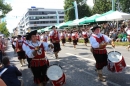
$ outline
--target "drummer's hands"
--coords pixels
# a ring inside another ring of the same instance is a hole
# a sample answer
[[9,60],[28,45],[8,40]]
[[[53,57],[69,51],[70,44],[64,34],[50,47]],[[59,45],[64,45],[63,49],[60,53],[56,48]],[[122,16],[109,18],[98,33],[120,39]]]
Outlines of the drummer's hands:
[[115,48],[115,44],[112,44],[112,47]]
[[35,46],[35,51],[38,51],[40,49],[38,45],[36,48]]
[[112,40],[111,44],[114,49],[115,47],[115,45],[113,41]]
[[99,48],[102,48],[106,46],[107,44],[107,42],[103,42],[105,43],[101,43],[99,46]]

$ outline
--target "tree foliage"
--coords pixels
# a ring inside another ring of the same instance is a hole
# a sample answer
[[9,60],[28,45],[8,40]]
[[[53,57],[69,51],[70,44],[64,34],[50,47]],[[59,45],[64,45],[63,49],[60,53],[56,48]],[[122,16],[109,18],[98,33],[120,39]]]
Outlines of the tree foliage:
[[111,10],[112,8],[112,2],[109,0],[96,0],[94,6],[92,10],[92,14],[101,14]]
[[6,26],[6,22],[2,22],[4,23],[0,23],[0,32],[6,36],[7,38],[9,36],[9,32]]
[[130,0],[120,0],[120,6],[122,11],[128,13],[130,13]]
[[[64,5],[65,15],[65,21],[74,20],[75,20],[75,16],[74,3],[73,5],[74,0],[66,0],[64,1],[65,7]],[[78,9],[78,15],[79,19],[82,18],[86,16],[91,16],[91,11],[89,7],[89,5],[88,7],[86,3],[83,2],[86,0],[76,0],[78,5],[77,7]]]
[[11,5],[4,2],[4,0],[0,0],[0,11],[3,13],[0,15],[0,19],[1,18],[5,17],[6,14],[12,10],[12,9]]

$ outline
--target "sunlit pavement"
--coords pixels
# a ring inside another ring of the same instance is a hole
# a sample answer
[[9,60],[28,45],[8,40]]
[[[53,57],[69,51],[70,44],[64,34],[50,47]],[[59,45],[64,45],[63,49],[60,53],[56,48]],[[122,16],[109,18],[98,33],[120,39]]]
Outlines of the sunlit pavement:
[[[120,73],[113,73],[109,71],[108,70],[106,66],[103,70],[103,72],[107,77],[107,82],[103,82],[99,81],[97,77],[97,73],[95,71],[95,66],[94,68],[95,62],[95,61],[90,51],[90,44],[87,45],[89,46],[85,46],[85,45],[80,43],[80,44],[77,45],[77,49],[74,49],[72,44],[66,43],[65,46],[63,46],[61,45],[62,50],[59,53],[59,58],[60,59],[56,60],[53,55],[49,54],[46,55],[48,58],[50,62],[50,64],[59,64],[62,68],[63,70],[66,75],[66,84],[63,86],[130,86],[130,59],[129,55],[130,51],[127,51],[126,47],[120,47],[120,46],[115,48],[115,50],[120,52],[123,56],[125,59],[127,66],[125,70]],[[20,68],[22,71],[23,76],[21,77],[24,81],[24,85],[27,86],[36,86],[33,82],[33,76],[29,68],[28,68],[27,64],[22,67],[21,67],[19,62],[17,58],[17,54],[14,54],[13,50],[11,46],[12,45],[9,45],[9,49],[6,51],[9,58],[10,58],[11,64],[13,64],[17,66],[19,70]],[[109,45],[107,48],[108,52],[113,50],[113,48]],[[52,86],[49,81],[47,85],[48,86]]]

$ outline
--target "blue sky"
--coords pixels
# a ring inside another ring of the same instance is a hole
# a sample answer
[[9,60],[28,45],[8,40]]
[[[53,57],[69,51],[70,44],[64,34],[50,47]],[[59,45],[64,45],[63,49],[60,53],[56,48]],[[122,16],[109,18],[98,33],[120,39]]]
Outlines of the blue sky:
[[[7,27],[9,30],[9,32],[12,32],[12,29],[16,27],[22,17],[22,15],[26,12],[27,8],[31,8],[29,7],[34,6],[44,8],[56,8],[63,9],[64,5],[64,0],[5,0],[5,2],[10,3],[13,9],[12,11],[8,13],[6,19],[7,23]],[[87,0],[87,3],[90,3],[87,5],[93,6],[93,5],[92,1],[94,0]],[[17,18],[15,17],[18,16]]]

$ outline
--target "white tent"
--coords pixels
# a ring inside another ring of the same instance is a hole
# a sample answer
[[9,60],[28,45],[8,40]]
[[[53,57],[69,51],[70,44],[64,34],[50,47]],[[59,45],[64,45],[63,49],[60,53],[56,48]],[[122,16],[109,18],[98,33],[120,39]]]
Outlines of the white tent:
[[95,20],[98,21],[117,21],[126,19],[130,19],[130,14],[125,13],[123,12],[115,11],[111,13],[100,17]]
[[[73,26],[80,25],[80,21],[81,22],[88,18],[89,17],[84,17],[80,19],[77,19],[73,20],[73,22],[68,26]],[[83,25],[83,24],[82,23],[82,25]]]

